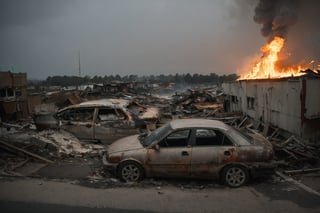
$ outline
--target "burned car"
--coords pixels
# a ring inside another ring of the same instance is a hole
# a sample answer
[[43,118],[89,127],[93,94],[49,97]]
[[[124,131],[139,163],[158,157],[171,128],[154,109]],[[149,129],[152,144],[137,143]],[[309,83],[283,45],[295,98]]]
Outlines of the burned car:
[[250,177],[259,172],[272,171],[273,165],[271,161],[273,157],[273,146],[265,139],[245,134],[234,128],[220,121],[203,119],[180,119],[174,120],[147,134],[134,135],[120,139],[111,144],[103,157],[103,162],[106,168],[114,172],[118,177],[124,181],[139,181],[146,177],[180,177],[217,178],[221,180],[227,185],[231,187],[238,187],[244,185]]
[[106,144],[109,144],[118,139],[130,135],[137,134],[146,129],[146,123],[136,115],[132,113],[126,108],[128,101],[121,99],[100,99],[102,100],[89,101],[74,105],[69,106],[54,113],[35,115],[34,118],[35,124],[38,130],[60,128],[72,133],[79,139],[100,141]]

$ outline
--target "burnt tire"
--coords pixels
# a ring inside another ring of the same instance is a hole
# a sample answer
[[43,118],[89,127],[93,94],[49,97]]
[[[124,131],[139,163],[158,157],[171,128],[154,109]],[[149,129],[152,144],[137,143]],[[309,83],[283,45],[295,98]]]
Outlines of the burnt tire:
[[249,178],[249,174],[246,168],[242,166],[236,165],[230,165],[223,169],[221,176],[221,179],[224,184],[230,187],[235,188],[242,186],[246,184]]
[[124,162],[119,166],[117,174],[120,179],[125,182],[137,182],[143,179],[144,177],[144,170],[141,165],[133,161],[126,161],[128,162]]

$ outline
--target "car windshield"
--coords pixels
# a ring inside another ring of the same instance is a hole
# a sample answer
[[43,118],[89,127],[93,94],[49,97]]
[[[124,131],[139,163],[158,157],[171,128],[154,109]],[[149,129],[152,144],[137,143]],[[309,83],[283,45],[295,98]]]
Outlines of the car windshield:
[[253,143],[253,138],[249,135],[245,133],[240,131],[237,129],[230,126],[231,127],[228,131],[229,134],[232,139],[239,145],[252,145]]
[[170,124],[166,124],[148,134],[143,140],[142,142],[144,146],[147,146],[154,142],[156,140],[158,140],[164,137],[168,132],[172,130]]

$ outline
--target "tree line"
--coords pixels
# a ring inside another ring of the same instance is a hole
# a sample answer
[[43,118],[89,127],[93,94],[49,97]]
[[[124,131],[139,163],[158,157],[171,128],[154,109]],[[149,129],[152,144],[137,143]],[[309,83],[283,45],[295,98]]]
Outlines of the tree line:
[[41,84],[53,86],[70,86],[87,84],[94,83],[108,83],[116,81],[125,82],[131,82],[135,81],[155,83],[158,82],[166,83],[187,84],[191,85],[202,84],[214,84],[219,85],[224,82],[229,82],[234,81],[240,77],[236,74],[220,75],[214,73],[206,74],[189,74],[191,73],[183,74],[178,74],[173,75],[172,74],[166,75],[162,74],[158,75],[140,76],[136,75],[125,75],[127,76],[114,75],[96,76],[92,77],[88,76],[81,77],[77,76],[50,76],[44,81]]

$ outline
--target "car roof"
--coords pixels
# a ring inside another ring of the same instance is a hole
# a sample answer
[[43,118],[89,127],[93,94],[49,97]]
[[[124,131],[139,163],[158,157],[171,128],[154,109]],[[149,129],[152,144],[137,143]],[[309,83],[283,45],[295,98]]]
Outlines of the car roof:
[[186,128],[194,128],[198,127],[203,128],[212,128],[219,129],[227,131],[231,127],[226,124],[222,122],[217,120],[201,119],[177,119],[171,121],[170,124],[173,129]]
[[83,102],[78,105],[81,106],[98,106],[96,105],[105,106],[110,106],[119,105],[123,107],[127,105],[129,102],[128,100],[122,99],[98,99],[100,100],[95,100]]
[[71,105],[61,109],[57,112],[65,111],[64,110],[72,108],[90,107],[104,107],[102,106],[109,107],[113,107],[117,106],[117,107],[122,109],[126,111],[126,108],[125,108],[130,102],[130,101],[123,99],[100,99],[98,100],[86,101],[79,104]]

